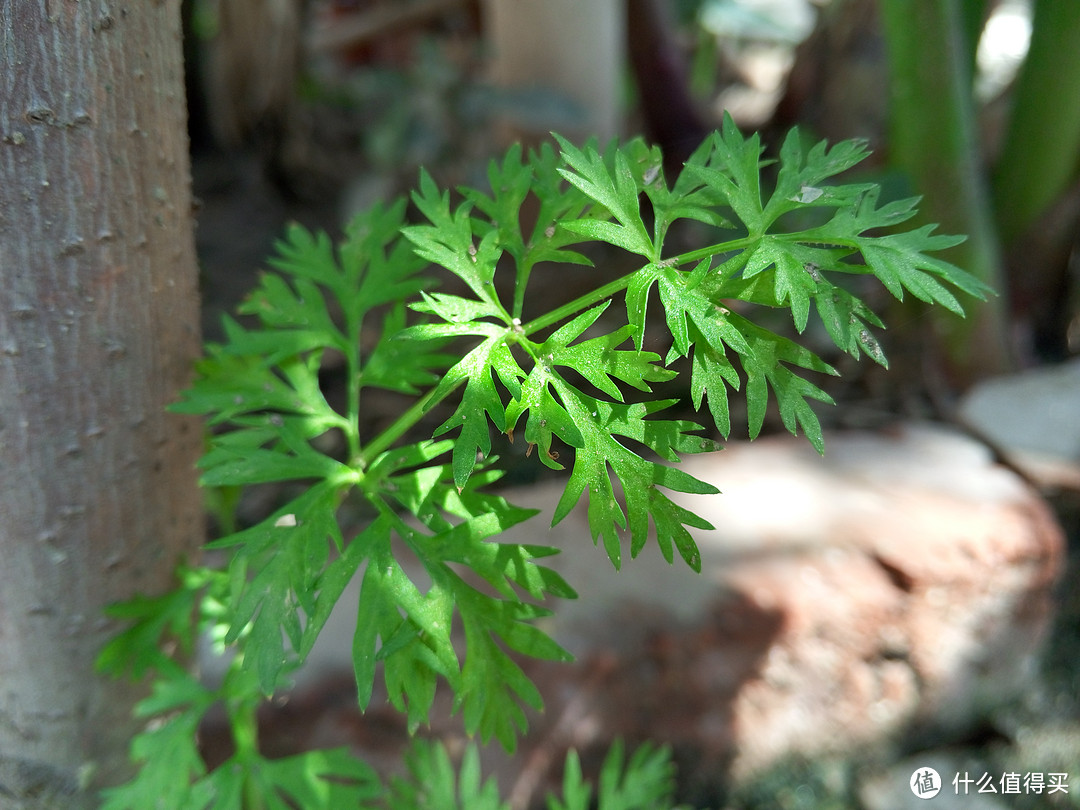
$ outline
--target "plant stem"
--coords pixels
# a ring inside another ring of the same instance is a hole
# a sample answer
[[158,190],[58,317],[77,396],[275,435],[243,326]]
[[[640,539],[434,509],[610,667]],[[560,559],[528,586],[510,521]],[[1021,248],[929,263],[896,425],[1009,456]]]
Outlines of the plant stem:
[[[231,703],[229,710],[229,718],[236,750],[235,758],[246,769],[254,765],[259,756],[258,747],[258,728],[256,711],[258,702],[248,698],[241,698]],[[262,810],[265,804],[257,783],[254,779],[246,778],[244,789],[244,810]]]
[[529,278],[531,274],[534,264],[531,258],[524,258],[518,266],[514,293],[512,314],[514,318],[520,318],[524,307],[524,298]]
[[974,73],[978,46],[987,18],[987,0],[961,0],[961,22],[964,39],[964,51],[968,72]]
[[359,455],[355,465],[365,469],[378,455],[387,450],[405,433],[413,426],[435,405],[451,394],[465,379],[464,377],[452,386],[441,391],[437,387],[432,389],[419,399],[404,413],[387,428],[370,442],[366,446]]
[[548,327],[580,311],[588,308],[616,294],[626,288],[637,270],[602,286],[525,324],[521,328],[522,334],[529,335]]
[[[529,335],[553,325],[618,293],[626,288],[636,273],[641,271],[636,270],[586,294],[522,326],[522,333]],[[688,252],[661,262],[662,265],[677,267],[696,262],[707,257],[735,251],[752,244],[760,238],[748,236]]]
[[1071,184],[1077,173],[1080,150],[1080,103],[1077,99],[1080,88],[1080,4],[1075,0],[1039,0],[1035,3],[1031,43],[1015,91],[1014,102],[1003,151],[997,163],[994,184],[997,222],[1003,243],[1008,246],[1027,231],[1052,202]]
[[749,246],[760,240],[761,236],[747,236],[741,238],[681,254],[672,261],[673,266],[680,266],[691,263],[695,263],[705,258],[719,254],[732,252]]
[[[359,356],[359,342],[352,342],[353,350],[349,352],[347,360],[347,386],[348,396],[346,425],[344,431],[346,435],[348,446],[348,458],[351,464],[360,457],[361,451],[359,434],[360,412]],[[360,340],[357,336],[356,341]]]
[[[959,0],[883,0],[881,8],[889,55],[892,107],[890,148],[893,162],[906,172],[917,192],[926,195],[921,216],[923,221],[940,223],[948,233],[967,233],[970,239],[952,250],[951,260],[1000,292],[1005,289],[1000,255],[976,138],[973,90]],[[1006,309],[1000,298],[973,308],[965,321],[933,314],[947,364],[961,385],[1009,367]]]
[[361,334],[364,311],[345,311],[345,322],[347,343],[346,362],[347,413],[346,424],[343,429],[347,439],[349,463],[353,463],[360,457],[360,436],[359,432],[360,416],[360,406]]

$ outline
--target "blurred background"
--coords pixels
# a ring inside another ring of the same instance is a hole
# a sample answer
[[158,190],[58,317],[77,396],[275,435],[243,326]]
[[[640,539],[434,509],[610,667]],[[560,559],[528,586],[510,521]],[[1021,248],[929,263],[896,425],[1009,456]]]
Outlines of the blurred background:
[[[289,215],[338,229],[350,210],[410,188],[422,164],[444,184],[483,182],[486,160],[517,138],[533,143],[553,130],[577,140],[643,134],[663,147],[673,168],[728,111],[744,129],[762,130],[770,146],[796,123],[813,139],[868,138],[876,160],[859,171],[876,173],[891,194],[926,194],[925,217],[971,239],[952,259],[997,285],[1003,295],[971,326],[982,346],[973,352],[964,333],[946,336],[963,383],[986,373],[1075,353],[1080,342],[1070,258],[1076,238],[1080,76],[1075,3],[1044,1],[1038,23],[1030,0],[956,0],[926,4],[876,0],[618,0],[519,2],[500,0],[186,0],[190,126],[199,195],[208,207],[220,196],[269,198],[247,214],[267,222],[271,232]],[[223,245],[207,232],[221,217],[208,209],[200,242],[209,275]],[[233,267],[256,264],[268,245],[264,239],[247,261],[225,261]]]
[[[999,290],[997,298],[970,307],[966,321],[872,293],[870,302],[891,327],[881,340],[892,364],[888,374],[808,341],[845,375],[828,389],[841,405],[821,414],[829,427],[890,435],[896,425],[935,420],[981,447],[977,468],[1004,466],[1026,489],[1020,512],[1051,516],[1036,557],[1039,571],[1018,600],[1002,607],[1039,645],[1030,679],[1008,691],[1008,712],[963,723],[964,732],[896,744],[895,757],[936,750],[958,773],[969,760],[1001,775],[1016,758],[1080,778],[1080,738],[1076,733],[1080,643],[1073,554],[1059,555],[1060,535],[1077,544],[1080,509],[1080,103],[1080,3],[1070,0],[204,0],[184,0],[187,84],[206,337],[220,336],[220,319],[249,289],[286,222],[294,220],[337,236],[353,212],[410,190],[422,165],[444,186],[485,185],[487,161],[515,141],[536,146],[553,130],[578,141],[642,135],[663,148],[669,181],[692,149],[729,113],[744,131],[760,130],[768,157],[796,124],[809,141],[867,138],[875,154],[855,170],[860,180],[881,183],[885,200],[922,194],[921,221],[970,238],[946,257]],[[879,787],[888,769],[861,776],[843,761],[797,760],[725,796],[731,807],[903,807],[897,794]],[[718,642],[697,625],[690,637],[655,637],[646,664],[680,683],[671,653],[689,657]],[[1080,782],[1069,795],[966,796],[963,808],[1080,806]],[[917,433],[916,451],[900,443],[905,464],[953,469],[934,454],[941,445]],[[595,659],[577,687],[586,692],[613,659]],[[698,798],[719,805],[718,795],[697,769]],[[308,722],[348,705],[316,702]],[[857,464],[845,474],[863,481],[866,471]],[[722,490],[736,473],[716,474]],[[997,647],[984,663],[1010,653]]]

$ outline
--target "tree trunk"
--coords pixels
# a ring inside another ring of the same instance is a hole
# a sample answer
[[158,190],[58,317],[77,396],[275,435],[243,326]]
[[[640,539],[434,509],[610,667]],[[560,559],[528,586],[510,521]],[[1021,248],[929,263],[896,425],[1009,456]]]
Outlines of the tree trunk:
[[0,0],[0,803],[4,808],[93,807],[97,788],[127,778],[132,705],[141,695],[128,684],[104,681],[92,673],[93,660],[114,628],[102,617],[102,606],[139,592],[159,592],[169,585],[176,560],[202,542],[201,509],[192,467],[201,445],[198,425],[163,412],[186,380],[200,341],[182,74],[179,0],[68,2],[64,0]]

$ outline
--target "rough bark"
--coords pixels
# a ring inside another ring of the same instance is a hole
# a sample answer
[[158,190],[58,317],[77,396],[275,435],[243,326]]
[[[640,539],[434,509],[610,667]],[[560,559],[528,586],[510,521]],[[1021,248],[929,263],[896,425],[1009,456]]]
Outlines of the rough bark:
[[196,280],[182,75],[179,0],[128,3],[55,0],[0,0],[0,805],[6,808],[92,807],[96,788],[126,778],[131,705],[141,695],[128,684],[104,681],[92,673],[93,658],[114,628],[101,615],[106,603],[168,587],[175,561],[201,541],[201,509],[192,471],[201,441],[197,425],[163,412],[185,382],[199,345]]

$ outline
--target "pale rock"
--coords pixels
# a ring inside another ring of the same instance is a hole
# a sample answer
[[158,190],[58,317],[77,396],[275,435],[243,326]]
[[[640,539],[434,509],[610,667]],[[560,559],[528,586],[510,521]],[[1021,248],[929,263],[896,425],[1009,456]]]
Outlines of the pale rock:
[[960,402],[959,413],[965,421],[995,444],[1007,458],[1027,475],[1044,486],[1080,490],[1080,360],[1076,359],[1053,366],[1047,366],[981,381]]
[[[609,687],[596,690],[596,723],[609,735],[650,736],[701,748],[706,759],[741,779],[787,756],[853,752],[879,745],[920,728],[956,736],[978,723],[987,711],[1030,688],[1040,646],[1051,621],[1052,586],[1062,567],[1063,535],[1047,505],[1012,472],[994,464],[988,450],[968,438],[936,428],[909,426],[890,434],[841,433],[828,436],[823,459],[801,438],[780,437],[734,444],[722,452],[685,459],[683,469],[723,490],[716,496],[677,496],[680,503],[707,518],[717,530],[697,533],[703,572],[697,577],[678,560],[669,567],[652,541],[635,560],[625,559],[618,574],[592,542],[582,505],[547,535],[512,534],[509,539],[555,545],[564,550],[552,563],[581,594],[581,599],[559,605],[550,631],[583,659],[600,648],[611,651],[617,663]],[[509,500],[550,513],[562,489],[557,484],[508,493]]]
[[[908,425],[889,434],[839,433],[826,436],[826,455],[820,458],[803,438],[771,437],[684,460],[683,469],[723,491],[718,496],[672,496],[710,521],[717,530],[694,533],[701,550],[702,572],[697,576],[678,559],[668,566],[651,540],[636,560],[625,554],[619,573],[592,542],[583,502],[550,531],[546,526],[563,490],[558,481],[503,493],[512,503],[540,509],[543,514],[513,529],[503,540],[557,546],[563,553],[543,560],[560,571],[582,598],[557,603],[544,628],[580,658],[577,666],[526,663],[547,704],[513,762],[484,757],[490,768],[514,780],[515,806],[524,806],[556,778],[561,747],[578,746],[587,764],[617,736],[673,743],[691,783],[746,779],[792,756],[843,756],[880,750],[914,732],[932,730],[941,738],[963,734],[993,708],[1032,688],[1037,656],[1051,621],[1053,585],[1063,566],[1063,535],[1048,507],[1018,476],[993,462],[990,452],[969,438],[935,428]],[[343,596],[313,653],[300,689],[317,695],[320,672],[348,667],[356,604],[355,581]],[[452,724],[435,718],[432,732],[455,737]]]

